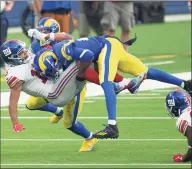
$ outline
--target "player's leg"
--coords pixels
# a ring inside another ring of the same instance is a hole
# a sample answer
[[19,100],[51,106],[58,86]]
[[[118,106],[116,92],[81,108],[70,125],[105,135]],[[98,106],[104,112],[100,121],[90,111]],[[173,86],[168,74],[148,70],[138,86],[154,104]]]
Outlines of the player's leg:
[[56,123],[62,118],[63,114],[63,110],[60,108],[59,108],[52,104],[48,103],[47,102],[44,98],[40,97],[39,97],[29,96],[31,97],[27,100],[26,105],[26,107],[30,110],[34,110],[47,111],[54,114],[54,116],[53,116],[48,120],[52,123]]
[[121,57],[121,59],[119,63],[118,69],[123,72],[126,72],[132,75],[137,76],[144,72],[146,72],[146,74],[145,78],[148,79],[156,80],[162,82],[172,84],[183,88],[189,92],[192,91],[192,83],[189,81],[185,81],[170,74],[164,71],[154,68],[149,68],[144,65],[139,59],[134,56],[130,54],[125,51],[123,51]]
[[103,138],[117,138],[119,134],[116,123],[116,95],[113,84],[113,81],[115,77],[117,70],[118,62],[119,60],[117,50],[113,50],[112,45],[109,41],[106,40],[106,44],[104,48],[102,50],[99,56],[97,65],[98,63],[99,80],[102,87],[104,91],[106,102],[107,109],[108,113],[108,125],[105,129],[98,132],[94,134],[94,137],[102,139]]
[[85,140],[83,143],[82,147],[81,147],[80,151],[91,151],[93,147],[97,142],[97,140],[95,139],[93,139],[92,134],[81,122],[77,121],[77,118],[82,109],[84,98],[85,100],[86,91],[85,87],[81,92],[77,94],[77,96],[70,101],[65,107],[64,105],[64,117],[63,119],[65,128],[66,128],[76,134],[81,136],[86,139]]

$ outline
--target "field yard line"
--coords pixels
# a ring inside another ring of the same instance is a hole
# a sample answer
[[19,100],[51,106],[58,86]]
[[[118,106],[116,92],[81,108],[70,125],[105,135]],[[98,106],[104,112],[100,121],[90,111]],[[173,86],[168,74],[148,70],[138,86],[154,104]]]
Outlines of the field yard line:
[[6,164],[1,164],[1,166],[189,166],[192,164],[188,163],[118,163],[120,164],[116,163],[108,163],[110,164],[104,163],[81,163],[77,164],[73,163],[65,163],[61,164],[55,163],[12,163],[8,164],[4,163]]
[[[134,94],[135,97],[142,96],[156,96],[161,95],[161,93],[157,93],[153,92],[155,93],[140,93]],[[128,93],[123,93],[123,94],[116,96],[119,97],[124,97],[127,96],[125,97],[130,96],[134,96],[132,94]],[[170,90],[169,89],[169,91],[170,91]],[[87,99],[87,98],[86,97],[86,99]]]
[[149,91],[153,93],[154,92],[161,92],[159,93],[164,92],[166,93],[171,91],[171,89],[159,89],[161,90],[156,89],[154,90]]
[[[124,120],[131,119],[129,120],[136,119],[140,119],[144,120],[142,119],[151,120],[155,120],[153,119],[158,120],[172,120],[172,118],[168,117],[118,117],[116,118],[120,120]],[[39,117],[37,116],[38,117],[32,116],[28,116],[24,117],[17,117],[20,119],[46,119],[51,117],[46,116],[42,116],[44,117],[40,116]],[[103,117],[105,116],[101,117],[77,117],[80,119],[107,119],[107,117]],[[3,119],[10,119],[10,117],[8,116],[2,116],[0,117],[1,121]]]
[[146,66],[159,65],[172,64],[175,62],[171,60],[167,61],[157,62],[145,63],[144,63]]
[[[165,97],[141,97],[137,96],[131,97],[128,96],[124,97],[119,97],[118,95],[117,99],[120,100],[126,100],[130,99],[134,100],[137,99],[135,100],[140,99],[165,99]],[[106,98],[104,97],[89,97],[86,99],[99,100],[103,100]]]
[[[30,141],[39,142],[44,141],[42,142],[48,141],[46,142],[57,141],[81,141],[84,139],[58,139],[48,138],[46,139],[42,138],[38,139],[34,138],[33,140],[33,138],[29,139],[15,139],[9,138],[11,139],[0,139],[2,141]],[[106,142],[114,141],[118,141],[116,142],[121,141],[186,141],[186,139],[105,139],[100,141],[108,141]]]

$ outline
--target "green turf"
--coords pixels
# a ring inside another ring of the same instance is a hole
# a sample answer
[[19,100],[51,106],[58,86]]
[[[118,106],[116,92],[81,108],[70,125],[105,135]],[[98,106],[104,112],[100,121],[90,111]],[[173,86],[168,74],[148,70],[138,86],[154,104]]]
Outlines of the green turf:
[[[175,128],[176,119],[157,119],[153,120],[149,119],[118,119],[120,134],[119,140],[101,140],[92,152],[84,153],[77,153],[80,147],[82,142],[79,137],[64,129],[62,121],[57,124],[49,124],[47,119],[52,115],[45,112],[24,110],[19,112],[20,117],[24,117],[28,116],[33,117],[42,116],[47,118],[43,119],[20,119],[20,123],[24,125],[26,129],[20,133],[13,133],[10,120],[6,119],[1,119],[1,139],[40,139],[39,141],[29,140],[31,141],[26,141],[22,140],[18,141],[11,140],[7,141],[5,140],[1,142],[1,163],[4,164],[14,163],[19,164],[36,164],[90,164],[89,166],[83,166],[83,169],[87,167],[96,168],[100,167],[109,168],[115,166],[92,166],[92,164],[122,164],[114,167],[122,168],[142,167],[138,164],[147,164],[152,166],[141,166],[147,168],[164,167],[177,168],[190,166],[165,166],[165,164],[173,164],[172,159],[172,154],[179,152],[185,153],[187,145],[185,139]],[[126,100],[122,98],[132,97],[130,96],[119,96],[117,112],[118,112],[118,117],[142,117],[146,116],[155,117],[168,117],[164,108],[164,99],[158,99],[158,97],[165,97],[166,92],[157,92],[141,92],[141,94],[134,97],[141,97],[141,100]],[[85,103],[80,117],[106,117],[106,113],[104,110],[104,100],[100,97],[85,100],[91,100],[96,102],[89,103]],[[101,124],[106,123],[106,119],[82,119],[80,118],[79,121],[83,122],[92,132],[102,128]],[[120,140],[123,139],[157,139],[157,141],[149,140],[137,141],[131,140]],[[67,168],[82,167],[82,166],[63,166],[56,166],[57,168]],[[151,96],[151,99],[144,99],[144,94],[157,94]],[[1,116],[3,117],[8,116],[7,111],[2,109]],[[39,166],[37,165],[36,168],[48,168],[46,167],[54,168],[55,166]],[[61,140],[55,141],[51,139],[74,139],[73,141]],[[154,166],[151,164],[163,164],[163,166]],[[17,166],[23,168],[33,166]],[[42,139],[50,139],[49,141],[40,140]],[[158,139],[169,139],[165,141],[159,140]],[[183,139],[178,141],[173,139]],[[123,164],[128,164],[125,166],[120,166]],[[19,106],[19,108],[24,108],[23,106]],[[130,165],[134,163],[134,166]]]
[[[176,130],[175,123],[176,119],[158,119],[158,117],[168,117],[164,106],[165,97],[168,91],[159,92],[158,90],[141,92],[137,96],[129,95],[118,96],[117,111],[118,124],[120,132],[120,137],[116,140],[106,140],[100,141],[92,152],[84,153],[77,153],[82,143],[79,137],[64,129],[62,121],[57,124],[48,124],[48,118],[52,115],[46,112],[34,111],[29,111],[24,109],[23,105],[18,107],[25,110],[19,110],[19,117],[46,117],[43,119],[20,119],[20,123],[24,125],[26,129],[20,133],[13,133],[10,119],[1,119],[1,139],[42,139],[38,141],[33,140],[27,141],[23,140],[11,141],[1,140],[1,164],[27,164],[25,165],[0,166],[4,168],[64,168],[154,168],[191,168],[190,163],[180,166],[172,161],[173,154],[180,152],[185,154],[187,147],[187,143],[184,137]],[[156,24],[140,25],[136,25],[132,32],[132,38],[136,32],[138,37],[136,43],[128,49],[130,52],[141,58],[144,63],[149,63],[169,61],[174,61],[174,64],[151,66],[173,73],[187,72],[191,71],[191,41],[190,22],[177,22],[175,23]],[[102,124],[107,122],[105,118],[107,114],[104,97],[98,97],[94,98],[87,98],[86,101],[94,101],[90,103],[84,103],[84,107],[79,119],[82,122],[93,132],[102,128]],[[25,41],[28,39],[22,34],[9,34],[9,38],[18,38]],[[122,117],[156,117],[156,119],[127,119]],[[175,55],[169,58],[154,59],[151,57],[160,55]],[[8,110],[7,110],[1,110],[1,117],[9,117]],[[1,86],[1,92],[8,89],[6,83],[2,81]],[[124,139],[157,139],[156,141],[152,140],[121,140]],[[100,117],[100,119],[86,119],[83,117]],[[51,139],[74,139],[73,141],[69,140],[59,140],[55,141]],[[87,164],[86,166],[78,165],[74,166],[66,164]],[[116,35],[120,36],[120,29],[117,29]],[[78,33],[74,32],[73,36],[78,38]],[[33,167],[28,164],[37,164]],[[43,165],[37,165],[40,164],[48,164],[51,166]],[[171,139],[169,140],[157,140],[159,139]],[[178,141],[173,139],[184,139]],[[43,139],[50,139],[50,141],[44,140]],[[112,164],[110,165],[101,165],[103,164]],[[61,164],[56,166],[53,164]],[[7,109],[7,107],[2,108]]]

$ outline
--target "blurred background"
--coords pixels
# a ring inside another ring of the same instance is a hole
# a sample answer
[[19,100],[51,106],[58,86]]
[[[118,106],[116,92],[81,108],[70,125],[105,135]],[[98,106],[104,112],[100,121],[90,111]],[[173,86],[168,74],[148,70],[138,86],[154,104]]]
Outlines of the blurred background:
[[[75,38],[106,34],[109,35],[115,35],[123,41],[133,38],[136,33],[138,38],[136,43],[129,48],[125,47],[127,51],[137,56],[142,60],[150,60],[152,58],[157,61],[157,60],[166,59],[168,56],[157,56],[160,55],[166,55],[191,56],[191,0],[181,1],[114,1],[106,1],[108,2],[100,1],[55,1],[33,0],[26,1],[1,1],[0,16],[1,27],[0,28],[0,45],[7,39],[19,39],[26,42],[29,47],[31,41],[27,35],[27,29],[36,27],[39,19],[48,16],[52,17],[58,21],[61,26],[61,31],[69,33]],[[163,64],[161,68],[170,69],[167,71],[175,72],[179,71],[181,68],[176,66],[173,70]],[[180,64],[185,60],[179,59]],[[172,59],[177,59],[182,57],[175,57]],[[3,64],[1,60],[1,67]]]

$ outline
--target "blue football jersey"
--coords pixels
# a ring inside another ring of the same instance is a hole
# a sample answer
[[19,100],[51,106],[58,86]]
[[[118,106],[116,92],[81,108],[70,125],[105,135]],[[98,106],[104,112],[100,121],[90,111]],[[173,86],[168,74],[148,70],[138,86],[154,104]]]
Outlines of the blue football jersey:
[[38,54],[36,53],[41,50],[43,48],[48,46],[52,46],[57,42],[55,41],[47,41],[49,40],[45,41],[40,41],[36,39],[35,38],[31,44],[31,50],[34,54]]
[[99,55],[105,44],[105,36],[95,36],[97,37],[88,38],[84,38],[73,40],[65,40],[54,45],[53,46],[53,51],[56,55],[61,63],[65,65],[66,64],[67,66],[68,62],[71,62],[75,60],[80,61],[97,61]]

